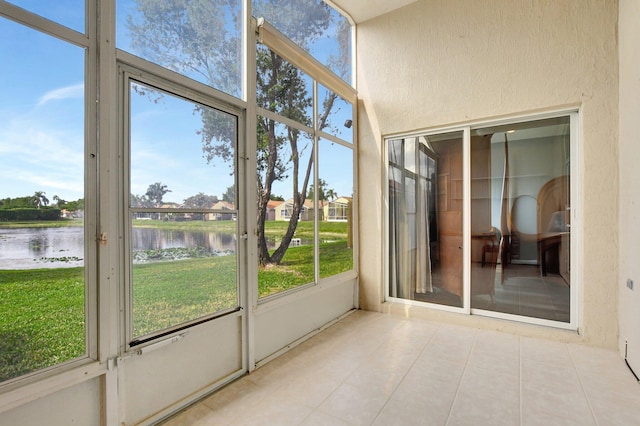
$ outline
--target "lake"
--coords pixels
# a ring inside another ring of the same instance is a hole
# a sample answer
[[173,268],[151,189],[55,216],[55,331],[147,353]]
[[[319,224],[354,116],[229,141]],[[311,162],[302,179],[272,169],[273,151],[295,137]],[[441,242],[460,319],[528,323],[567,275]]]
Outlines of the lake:
[[[84,230],[80,227],[60,227],[58,228],[18,228],[0,229],[0,269],[26,269],[76,267],[84,265]],[[133,228],[132,239],[133,251],[174,249],[175,248],[197,248],[213,255],[231,254],[236,252],[236,235],[232,234],[208,231],[195,231],[167,230],[151,228]]]

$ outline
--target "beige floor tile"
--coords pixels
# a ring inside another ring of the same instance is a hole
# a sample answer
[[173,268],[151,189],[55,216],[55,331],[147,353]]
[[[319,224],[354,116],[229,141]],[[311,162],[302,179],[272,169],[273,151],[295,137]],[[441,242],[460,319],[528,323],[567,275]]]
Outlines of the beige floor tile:
[[513,356],[512,354],[508,353],[503,354],[498,351],[494,352],[486,351],[476,351],[475,346],[468,359],[467,368],[482,369],[488,370],[497,374],[506,374],[517,377],[520,376],[521,365],[519,356]]
[[549,341],[542,339],[522,337],[520,340],[521,346],[521,357],[524,359],[565,366],[573,366],[573,362],[571,358],[567,344],[561,342]]
[[433,417],[446,419],[450,410],[458,390],[458,386],[459,382],[455,380],[445,379],[436,376],[408,374],[398,386],[390,399],[395,405],[400,404],[408,408],[415,408],[421,410],[425,413],[429,413]]
[[416,405],[400,400],[391,400],[385,406],[372,424],[376,426],[432,426],[445,425],[450,411],[439,407],[434,409],[424,405]]
[[351,424],[343,420],[338,418],[318,411],[315,411],[300,425],[305,426],[350,426]]
[[531,418],[543,413],[560,417],[564,417],[578,421],[585,425],[595,424],[590,405],[586,397],[580,388],[574,389],[564,390],[551,386],[545,388],[531,387],[525,382],[522,387],[522,409],[523,417]]
[[364,389],[348,384],[343,384],[320,406],[318,410],[324,413],[341,419],[355,425],[370,425],[375,419],[378,414],[383,408],[388,399],[387,395],[376,388],[370,389]]
[[448,426],[461,425],[479,426],[480,425],[501,425],[510,426],[519,424],[520,420],[520,406],[519,402],[512,402],[486,395],[480,395],[473,393],[460,393],[455,400],[447,424]]
[[[522,417],[522,426],[582,426],[595,424],[590,422],[585,423],[585,421],[580,419],[574,419],[560,416],[555,414],[544,412],[538,412]],[[603,423],[604,425],[608,423]]]
[[498,355],[507,358],[520,358],[520,337],[506,333],[487,330],[479,330],[474,344],[473,351],[474,354],[481,354]]
[[196,404],[176,414],[170,419],[163,423],[163,426],[206,426],[220,424],[224,424],[223,418],[217,413],[202,404]]
[[480,368],[467,368],[461,382],[458,393],[471,398],[475,395],[489,397],[516,405],[520,404],[520,377],[508,374],[497,373],[491,370]]

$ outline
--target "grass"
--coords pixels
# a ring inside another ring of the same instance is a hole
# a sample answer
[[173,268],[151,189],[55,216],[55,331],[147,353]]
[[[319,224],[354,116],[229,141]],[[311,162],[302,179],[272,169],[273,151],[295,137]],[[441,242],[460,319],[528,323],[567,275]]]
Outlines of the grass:
[[[84,268],[61,268],[33,270],[0,270],[0,382],[82,356],[85,352]],[[133,271],[134,285],[133,291],[134,333],[136,337],[238,305],[236,284],[237,266],[235,254],[194,259],[136,264]],[[273,295],[314,281],[313,260],[313,245],[289,247],[281,265],[258,268],[258,297]],[[323,278],[353,269],[353,252],[345,240],[346,224],[330,224],[322,229],[323,238],[337,240],[320,244],[320,277]],[[272,223],[268,228],[276,236],[286,231],[286,223]],[[304,221],[295,236],[302,238],[313,229]]]
[[0,381],[2,381],[78,357],[85,353],[84,300],[84,268],[66,268],[62,269],[0,271]]
[[72,227],[80,227],[84,226],[84,219],[58,219],[60,220],[44,221],[32,221],[10,222],[0,222],[0,229],[21,228],[43,228]]

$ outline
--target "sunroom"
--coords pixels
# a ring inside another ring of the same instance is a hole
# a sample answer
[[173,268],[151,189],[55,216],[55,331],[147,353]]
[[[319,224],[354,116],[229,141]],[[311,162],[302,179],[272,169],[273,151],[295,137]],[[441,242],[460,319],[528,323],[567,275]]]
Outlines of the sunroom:
[[634,52],[640,41],[640,7],[632,0],[547,1],[439,0],[367,1],[324,0],[67,0],[56,2],[0,1],[0,51],[3,57],[0,144],[0,424],[154,424],[264,366],[360,310],[395,319],[414,319],[614,351],[637,374],[640,370],[639,302],[634,283],[640,272],[633,255],[639,248],[637,146],[634,142],[639,93],[640,60]]

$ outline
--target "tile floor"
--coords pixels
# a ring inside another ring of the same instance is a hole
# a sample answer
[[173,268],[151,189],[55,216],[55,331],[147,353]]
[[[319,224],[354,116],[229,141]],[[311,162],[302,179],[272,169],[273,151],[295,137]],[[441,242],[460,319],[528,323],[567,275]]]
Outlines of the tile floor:
[[561,343],[383,314],[358,311],[249,375],[238,380],[168,420],[164,426],[195,425],[528,425],[640,425],[640,386],[616,352],[574,344]]

